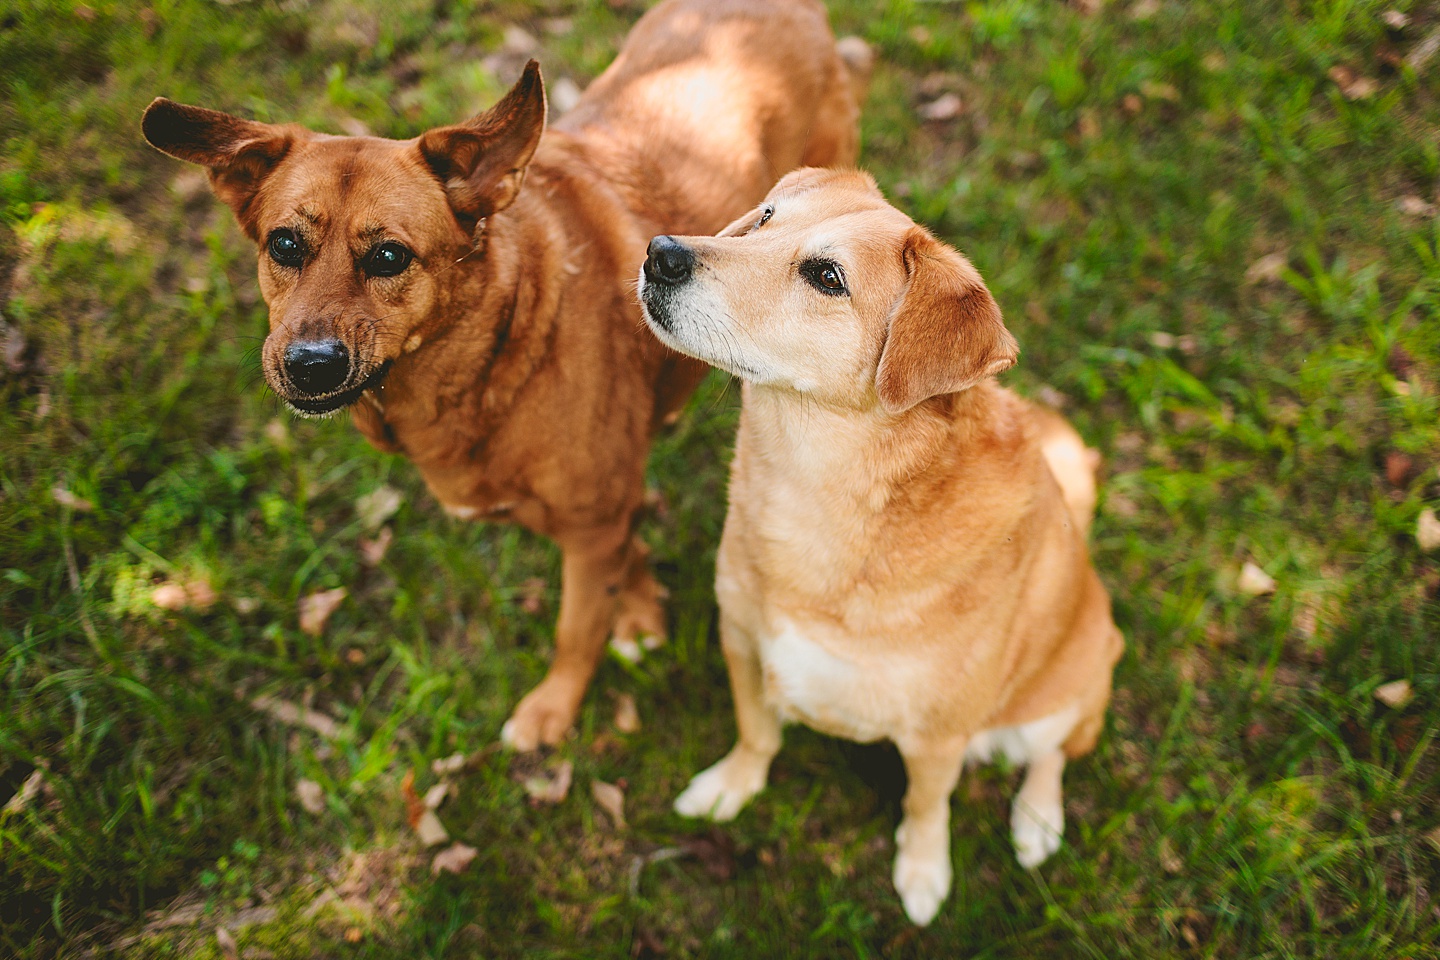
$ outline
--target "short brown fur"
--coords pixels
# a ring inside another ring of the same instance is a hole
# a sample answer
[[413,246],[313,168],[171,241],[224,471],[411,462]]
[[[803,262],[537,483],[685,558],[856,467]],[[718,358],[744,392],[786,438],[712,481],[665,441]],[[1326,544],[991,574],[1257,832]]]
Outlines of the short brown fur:
[[[175,157],[208,166],[215,191],[261,248],[260,280],[272,323],[262,356],[266,379],[277,394],[302,411],[321,413],[349,405],[355,424],[375,446],[413,459],[436,497],[457,515],[516,522],[554,539],[563,550],[562,594],[554,662],[546,679],[519,704],[503,735],[522,750],[559,739],[569,729],[610,630],[623,642],[664,635],[663,592],[649,574],[632,526],[643,501],[645,457],[657,426],[687,398],[705,367],[662,346],[643,328],[630,284],[650,236],[661,231],[712,232],[759,199],[779,175],[799,164],[851,164],[857,149],[857,92],[864,88],[864,58],[842,59],[817,0],[666,0],[640,19],[620,54],[574,109],[546,133],[543,85],[534,62],[506,98],[466,124],[432,130],[411,141],[320,135],[301,128],[258,123],[159,99],[147,109],[143,130],[152,144]],[[287,369],[287,348],[319,340],[344,344],[351,364],[344,383],[319,397],[304,395]],[[374,276],[362,266],[381,242],[404,245],[415,259],[397,276]],[[299,269],[268,257],[265,244],[276,230],[290,231],[306,254]]]

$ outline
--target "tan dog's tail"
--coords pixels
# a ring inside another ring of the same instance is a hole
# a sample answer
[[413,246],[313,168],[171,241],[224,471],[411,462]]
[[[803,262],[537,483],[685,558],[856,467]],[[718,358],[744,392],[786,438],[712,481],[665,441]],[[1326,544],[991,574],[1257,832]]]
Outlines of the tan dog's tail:
[[853,98],[857,108],[863,105],[867,97],[869,85],[875,64],[875,55],[868,43],[858,36],[851,35],[838,39],[836,49],[846,68]]
[[1041,449],[1061,489],[1063,498],[1083,536],[1087,536],[1095,511],[1097,500],[1097,471],[1101,460],[1099,452],[1086,446],[1078,433],[1064,418],[1049,409],[1037,406],[1036,411],[1040,426]]

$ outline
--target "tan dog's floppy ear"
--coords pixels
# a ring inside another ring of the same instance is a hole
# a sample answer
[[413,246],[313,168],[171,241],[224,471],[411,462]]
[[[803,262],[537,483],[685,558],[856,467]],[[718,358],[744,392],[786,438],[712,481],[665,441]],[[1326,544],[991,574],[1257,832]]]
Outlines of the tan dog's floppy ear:
[[546,98],[538,61],[531,59],[514,87],[495,106],[464,124],[433,129],[423,134],[417,143],[422,156],[446,188],[453,210],[466,229],[472,229],[477,221],[509,206],[519,193],[527,167],[537,147],[546,123]]
[[142,133],[151,145],[170,156],[209,168],[212,187],[217,196],[232,208],[240,224],[253,239],[258,232],[250,207],[261,185],[289,151],[295,135],[294,129],[241,119],[218,111],[183,104],[157,97],[148,107],[142,119]]
[[903,254],[909,282],[892,312],[876,376],[876,389],[883,407],[894,415],[905,411],[929,397],[962,391],[1016,363],[1019,345],[1002,323],[1000,309],[975,268],[960,254],[936,240],[925,229],[916,226],[906,235]]

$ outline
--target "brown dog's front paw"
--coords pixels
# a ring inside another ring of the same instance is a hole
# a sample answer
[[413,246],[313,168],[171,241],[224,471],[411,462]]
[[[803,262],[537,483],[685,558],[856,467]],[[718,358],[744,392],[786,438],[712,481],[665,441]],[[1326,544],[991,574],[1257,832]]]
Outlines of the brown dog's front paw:
[[563,684],[547,678],[519,703],[511,717],[502,728],[500,736],[503,745],[520,752],[534,751],[542,745],[553,745],[559,742],[573,726],[578,707],[578,697]]
[[638,662],[645,651],[657,649],[665,643],[667,631],[663,601],[667,595],[667,591],[646,572],[620,594],[617,615],[610,643],[611,648],[623,658],[631,662]]

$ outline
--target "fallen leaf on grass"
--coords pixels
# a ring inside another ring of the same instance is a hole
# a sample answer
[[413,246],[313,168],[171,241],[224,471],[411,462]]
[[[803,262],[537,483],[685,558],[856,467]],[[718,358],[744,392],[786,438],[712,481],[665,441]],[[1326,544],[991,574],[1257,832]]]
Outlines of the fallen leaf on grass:
[[622,693],[617,696],[617,700],[613,723],[617,731],[626,734],[635,733],[641,729],[641,724],[634,696],[628,693]]
[[1180,98],[1179,91],[1173,84],[1150,80],[1145,80],[1140,83],[1140,91],[1146,98],[1154,100],[1163,100],[1171,102],[1178,102]]
[[1289,264],[1289,256],[1288,251],[1280,251],[1260,257],[1247,268],[1244,277],[1246,284],[1261,284],[1277,282],[1281,277],[1284,270]]
[[1386,479],[1393,488],[1404,488],[1408,485],[1414,474],[1415,464],[1412,458],[1399,451],[1391,451],[1386,455],[1385,464]]
[[429,788],[424,795],[423,802],[426,809],[437,810],[449,795],[453,785],[446,781],[442,781]]
[[20,788],[7,802],[3,809],[5,813],[17,813],[25,810],[40,792],[44,784],[44,770],[40,768],[35,768],[23,783]]
[[431,765],[432,772],[441,777],[450,776],[463,770],[467,762],[467,756],[462,753],[456,753],[447,757],[434,760]]
[[477,849],[466,844],[457,842],[436,854],[432,860],[431,869],[432,875],[438,876],[442,872],[448,872],[458,874],[464,871],[474,859],[478,853]]
[[523,780],[522,784],[532,804],[558,804],[567,797],[573,778],[573,763],[565,759],[548,771],[542,771]]
[[543,578],[533,577],[520,584],[517,592],[521,608],[526,612],[532,615],[538,615],[543,608],[547,584]]
[[414,769],[407,771],[401,785],[401,793],[405,803],[408,822],[424,846],[431,847],[447,842],[450,838],[448,832],[433,810],[427,806],[425,799],[418,795],[414,787]]
[[341,733],[341,727],[334,719],[323,713],[288,701],[266,695],[254,697],[250,702],[252,708],[269,714],[276,719],[288,725],[305,727],[327,739],[337,739]]
[[1401,30],[1411,21],[1408,15],[1398,10],[1391,9],[1382,13],[1380,18],[1387,27],[1393,30]]
[[374,539],[360,538],[358,546],[363,560],[367,566],[377,566],[381,563],[393,541],[393,530],[388,526],[383,526]]
[[1243,566],[1237,582],[1237,588],[1241,593],[1251,596],[1258,596],[1273,593],[1276,588],[1276,581],[1255,563],[1247,561]]
[[963,104],[959,96],[953,93],[945,93],[933,101],[920,107],[918,113],[924,120],[934,122],[941,122],[953,119],[959,116],[963,110]]
[[176,611],[188,608],[204,611],[216,602],[218,595],[205,579],[196,579],[182,583],[171,581],[159,585],[151,592],[151,601],[154,606],[167,611]]
[[1169,837],[1162,837],[1159,843],[1157,851],[1157,857],[1162,867],[1167,873],[1174,874],[1180,873],[1184,866],[1183,862],[1175,851]]
[[1422,551],[1429,553],[1440,549],[1440,521],[1433,508],[1425,508],[1419,515],[1416,531],[1416,539]]
[[621,830],[627,829],[623,811],[624,799],[624,792],[619,786],[601,781],[596,780],[591,783],[592,798],[611,819],[616,829]]
[[216,928],[216,939],[220,950],[227,960],[239,960],[239,950],[238,945],[234,937],[224,926]]
[[302,631],[312,636],[320,636],[328,620],[348,594],[347,588],[341,587],[330,590],[314,592],[303,597],[298,601],[299,624]]
[[297,798],[303,809],[314,815],[318,815],[324,812],[325,808],[324,788],[315,781],[307,779],[301,779],[296,782],[295,791]]
[[1401,679],[1380,685],[1374,690],[1374,695],[1377,700],[1389,707],[1396,709],[1404,707],[1410,700],[1412,696],[1412,689],[1408,680]]
[[1415,195],[1406,195],[1396,200],[1396,207],[1403,215],[1418,217],[1434,217],[1437,212],[1437,206],[1433,203]]
[[398,511],[403,502],[403,495],[396,489],[387,485],[382,485],[370,493],[358,498],[355,503],[356,513],[362,524],[369,532],[377,530]]
[[1379,85],[1375,80],[1355,73],[1351,68],[1342,65],[1338,65],[1328,70],[1327,75],[1336,85],[1345,98],[1352,101],[1366,99],[1374,95],[1379,89]]
[[67,507],[77,512],[90,513],[96,508],[92,502],[73,493],[64,487],[57,485],[51,487],[51,494],[56,503],[62,506]]

